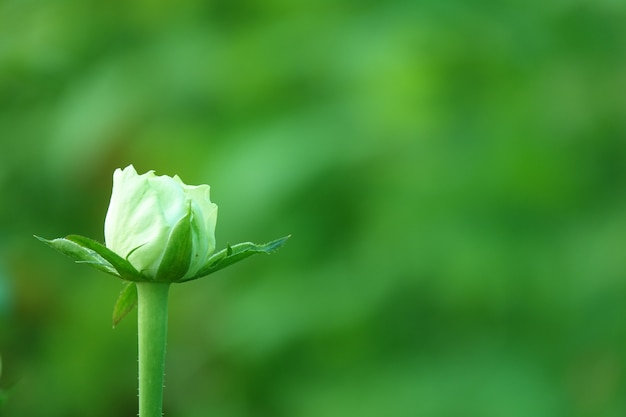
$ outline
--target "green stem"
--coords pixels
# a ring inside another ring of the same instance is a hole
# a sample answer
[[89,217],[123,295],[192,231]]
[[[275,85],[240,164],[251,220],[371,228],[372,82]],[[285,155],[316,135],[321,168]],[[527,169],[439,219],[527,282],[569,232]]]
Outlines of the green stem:
[[136,283],[138,299],[138,344],[139,366],[139,417],[162,417],[163,388],[164,374],[165,350],[167,333],[168,299],[169,283],[143,282]]

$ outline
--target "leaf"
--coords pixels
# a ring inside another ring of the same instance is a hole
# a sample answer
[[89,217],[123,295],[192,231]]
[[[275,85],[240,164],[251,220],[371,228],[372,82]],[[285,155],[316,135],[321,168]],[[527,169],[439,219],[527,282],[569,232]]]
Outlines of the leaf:
[[213,273],[258,253],[264,253],[269,254],[275,251],[283,245],[290,237],[289,235],[264,244],[256,244],[249,242],[240,243],[232,246],[228,245],[226,249],[221,250],[210,257],[206,265],[199,270],[197,274],[189,278],[182,279],[175,282],[185,282],[197,279]]
[[121,292],[114,306],[113,315],[113,327],[115,328],[120,321],[131,311],[137,303],[137,293],[136,284],[133,282],[126,282],[124,287]]
[[94,240],[78,235],[70,235],[64,238],[96,253],[109,262],[118,273],[121,278],[125,280],[138,282],[150,280],[138,272],[129,261],[123,258],[100,243]]
[[63,254],[73,259],[78,263],[83,263],[102,271],[129,281],[148,281],[149,279],[140,274],[132,265],[128,260],[124,259],[97,241],[78,235],[69,235],[64,238],[60,238],[49,240],[36,236],[34,237]]
[[66,238],[60,238],[49,240],[43,238],[35,235],[34,237],[61,253],[69,257],[78,263],[83,263],[106,273],[119,277],[121,276],[113,265],[95,251],[78,243]]

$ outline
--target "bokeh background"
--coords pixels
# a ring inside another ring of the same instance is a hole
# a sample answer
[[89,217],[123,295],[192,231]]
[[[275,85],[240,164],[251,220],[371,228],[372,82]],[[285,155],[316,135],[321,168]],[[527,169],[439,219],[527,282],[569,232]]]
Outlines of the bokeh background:
[[32,238],[33,233],[50,238],[76,233],[102,240],[113,170],[133,163],[139,171],[181,176],[188,184],[209,183],[219,210],[217,246],[249,240],[263,242],[291,233],[293,238],[277,255],[256,257],[213,276],[172,288],[164,415],[191,417],[544,417],[626,416],[626,3],[618,0],[503,0],[164,1],[2,0],[0,4],[0,389],[0,415],[12,417],[136,416],[136,325],[133,314],[112,331],[111,308],[122,286],[119,280],[68,261]]

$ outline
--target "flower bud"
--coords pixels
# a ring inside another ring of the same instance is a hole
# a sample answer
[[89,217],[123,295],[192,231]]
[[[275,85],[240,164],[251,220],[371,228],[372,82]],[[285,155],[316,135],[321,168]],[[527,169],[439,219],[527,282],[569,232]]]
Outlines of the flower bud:
[[215,249],[215,228],[217,217],[217,206],[210,201],[210,189],[209,185],[191,186],[184,184],[178,176],[156,176],[152,170],[140,176],[131,164],[122,170],[118,169],[114,172],[112,196],[106,216],[104,229],[106,246],[121,257],[126,259],[143,275],[154,280],[172,282],[180,279],[192,277],[207,261]]

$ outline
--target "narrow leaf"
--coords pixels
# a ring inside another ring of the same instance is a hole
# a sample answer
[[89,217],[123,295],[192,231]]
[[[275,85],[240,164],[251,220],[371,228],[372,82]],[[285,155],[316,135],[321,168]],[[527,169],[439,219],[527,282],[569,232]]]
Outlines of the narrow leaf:
[[249,242],[240,243],[232,246],[228,245],[226,249],[221,250],[210,257],[207,263],[197,274],[192,277],[176,281],[179,282],[185,282],[197,279],[215,272],[240,261],[258,253],[263,253],[270,254],[282,246],[290,237],[290,235],[264,244],[256,244]]
[[133,282],[126,282],[124,287],[121,292],[114,306],[113,315],[113,327],[115,328],[120,321],[131,311],[137,303],[137,293],[136,284]]
[[138,272],[129,261],[123,258],[112,251],[102,244],[94,240],[78,235],[70,235],[66,237],[66,239],[82,246],[98,254],[112,265],[118,273],[121,278],[130,281],[147,281],[149,280]]
[[119,277],[120,275],[113,265],[95,251],[76,242],[63,238],[48,240],[38,236],[34,237],[52,248],[74,260],[76,263],[83,263],[106,273]]

